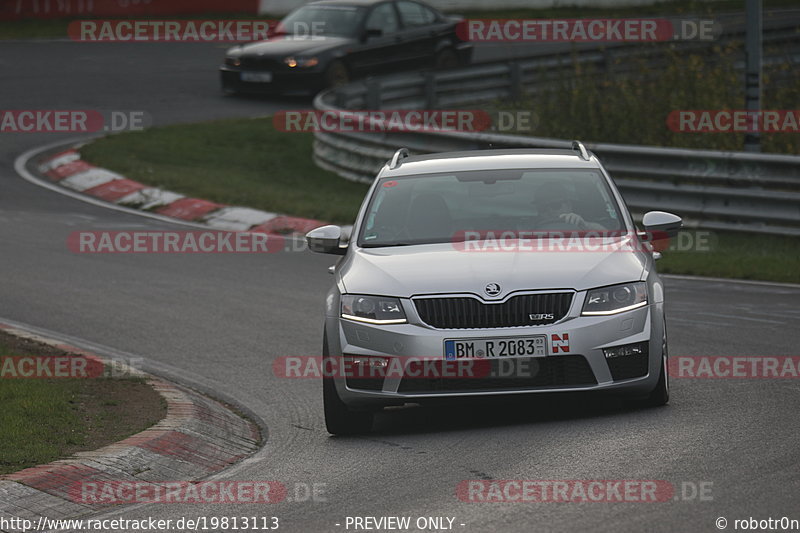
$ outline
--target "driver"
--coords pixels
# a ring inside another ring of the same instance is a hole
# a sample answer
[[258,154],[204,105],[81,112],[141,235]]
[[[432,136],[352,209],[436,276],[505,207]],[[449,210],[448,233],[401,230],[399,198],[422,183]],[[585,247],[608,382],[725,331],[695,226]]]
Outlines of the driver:
[[533,202],[538,211],[538,223],[543,224],[559,221],[575,227],[580,230],[602,230],[607,229],[602,225],[595,222],[586,221],[581,215],[573,211],[573,204],[568,189],[561,183],[554,181],[544,183],[538,189]]

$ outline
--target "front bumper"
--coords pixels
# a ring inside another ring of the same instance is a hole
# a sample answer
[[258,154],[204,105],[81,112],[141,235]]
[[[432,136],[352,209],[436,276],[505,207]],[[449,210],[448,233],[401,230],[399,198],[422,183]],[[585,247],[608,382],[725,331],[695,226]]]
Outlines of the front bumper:
[[[564,319],[552,325],[487,329],[435,329],[422,323],[412,305],[404,305],[409,323],[398,325],[372,325],[334,317],[326,317],[329,352],[332,357],[355,356],[380,356],[399,360],[399,364],[411,372],[400,377],[393,373],[384,379],[352,379],[341,376],[334,378],[341,400],[353,407],[366,408],[400,404],[436,398],[577,391],[613,391],[645,395],[656,386],[661,367],[663,332],[663,304],[659,303],[611,316],[581,317],[579,308],[584,298],[575,298],[572,309]],[[540,335],[546,336],[546,356],[492,359],[491,373],[479,372],[471,376],[430,378],[430,374],[420,374],[419,358],[440,361],[444,358],[444,340],[449,339],[518,337]],[[603,348],[643,343],[648,351],[643,355],[631,355],[608,360],[604,354]],[[501,374],[495,371],[502,366]]]
[[463,42],[456,45],[456,53],[459,59],[459,63],[462,65],[467,65],[471,63],[473,55],[474,47],[471,43],[467,42]]
[[273,79],[269,82],[247,82],[241,80],[241,74],[245,69],[223,65],[220,68],[220,78],[223,90],[241,93],[264,94],[276,94],[300,92],[304,93],[311,92],[317,92],[324,87],[324,72],[316,69],[289,71],[279,71],[269,70]]

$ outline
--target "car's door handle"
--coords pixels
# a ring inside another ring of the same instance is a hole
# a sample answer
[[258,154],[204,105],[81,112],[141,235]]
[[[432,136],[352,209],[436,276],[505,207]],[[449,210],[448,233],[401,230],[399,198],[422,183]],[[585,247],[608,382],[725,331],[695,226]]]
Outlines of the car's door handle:
[[336,265],[332,265],[327,268],[329,274],[334,274],[335,272]]

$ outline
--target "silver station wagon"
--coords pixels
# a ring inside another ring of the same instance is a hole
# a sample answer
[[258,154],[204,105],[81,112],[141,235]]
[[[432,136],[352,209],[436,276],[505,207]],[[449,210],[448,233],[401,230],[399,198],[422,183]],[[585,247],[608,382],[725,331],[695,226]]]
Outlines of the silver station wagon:
[[349,434],[370,431],[375,412],[386,406],[445,398],[581,391],[621,392],[649,405],[664,405],[669,399],[663,286],[654,266],[662,244],[680,231],[681,218],[658,210],[645,214],[638,229],[611,178],[596,157],[575,140],[572,150],[492,150],[410,156],[403,148],[381,169],[364,201],[348,240],[339,226],[323,226],[306,235],[310,250],[343,256],[332,270],[336,281],[326,298],[323,349],[323,391],[326,426],[331,434]]

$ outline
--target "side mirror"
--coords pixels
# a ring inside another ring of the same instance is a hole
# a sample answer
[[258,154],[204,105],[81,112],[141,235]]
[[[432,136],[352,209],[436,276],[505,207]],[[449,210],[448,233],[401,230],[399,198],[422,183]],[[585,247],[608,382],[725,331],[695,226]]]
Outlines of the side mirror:
[[642,221],[644,228],[644,232],[643,239],[651,243],[655,252],[658,253],[668,248],[669,244],[669,239],[676,237],[682,226],[682,219],[674,214],[658,211],[652,211],[645,214]]
[[383,30],[379,28],[367,28],[362,35],[362,42],[366,41],[372,37],[379,37],[383,35]]
[[328,225],[314,229],[306,234],[306,241],[310,250],[315,252],[342,255],[346,254],[347,248],[341,246],[342,231],[340,227],[335,225]]
[[655,239],[664,238],[673,238],[677,235],[682,226],[682,219],[676,215],[670,213],[659,211],[652,211],[645,214],[642,221],[645,231],[651,234],[655,234]]

